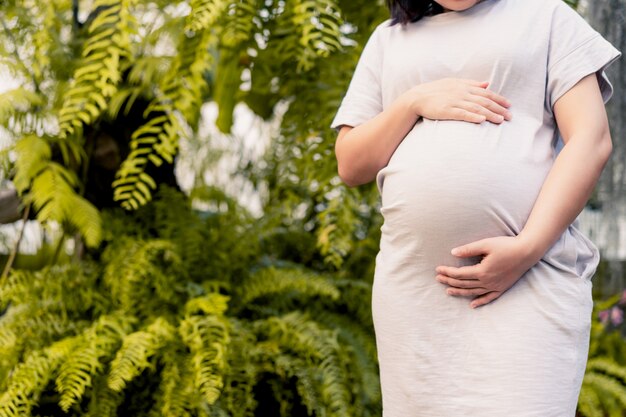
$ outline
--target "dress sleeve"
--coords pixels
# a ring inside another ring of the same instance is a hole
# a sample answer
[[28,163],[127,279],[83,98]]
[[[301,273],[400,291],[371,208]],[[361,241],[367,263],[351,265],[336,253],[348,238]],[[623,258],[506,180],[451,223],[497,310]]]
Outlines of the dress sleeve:
[[381,71],[382,67],[382,50],[380,38],[381,23],[372,33],[364,46],[352,76],[350,83],[332,122],[330,127],[338,131],[342,125],[356,126],[372,118],[382,111]]
[[613,87],[605,71],[607,67],[621,56],[621,52],[586,22],[581,15],[561,0],[557,0],[552,18],[548,54],[546,107],[551,116],[555,102],[588,74],[596,73],[604,103],[607,103],[613,94]]

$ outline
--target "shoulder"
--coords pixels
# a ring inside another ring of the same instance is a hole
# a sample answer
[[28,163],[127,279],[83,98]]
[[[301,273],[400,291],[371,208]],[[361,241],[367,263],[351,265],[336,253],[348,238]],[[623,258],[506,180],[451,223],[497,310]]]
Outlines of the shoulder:
[[386,36],[388,36],[389,32],[394,28],[391,25],[392,18],[388,18],[377,25],[374,29],[372,33],[372,36],[376,35],[378,38],[382,38]]
[[369,36],[368,41],[367,39],[367,44],[375,45],[378,47],[384,44],[386,39],[390,36],[390,31],[394,28],[390,24],[392,19],[390,18],[383,21],[376,25]]

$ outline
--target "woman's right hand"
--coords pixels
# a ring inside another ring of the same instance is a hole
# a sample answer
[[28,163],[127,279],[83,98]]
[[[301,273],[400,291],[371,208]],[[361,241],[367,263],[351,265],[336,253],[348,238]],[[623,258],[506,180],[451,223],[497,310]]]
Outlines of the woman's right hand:
[[488,81],[482,82],[468,79],[450,78],[445,78],[434,81],[417,85],[407,91],[409,101],[412,110],[418,118],[422,117],[439,120],[457,120],[478,123],[488,120],[494,123],[501,123],[505,120],[511,120],[511,114],[508,108],[511,104],[506,98],[487,89]]

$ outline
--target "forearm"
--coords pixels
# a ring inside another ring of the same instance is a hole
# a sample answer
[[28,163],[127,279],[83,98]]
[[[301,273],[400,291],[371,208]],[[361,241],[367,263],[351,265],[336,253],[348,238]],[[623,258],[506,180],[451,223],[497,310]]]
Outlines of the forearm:
[[374,179],[378,171],[386,165],[397,147],[415,124],[418,118],[411,106],[411,102],[407,94],[403,94],[385,110],[366,122],[353,128],[338,140],[335,145],[335,152],[338,163],[339,175],[348,186],[355,186],[367,183]]
[[585,133],[580,132],[580,137],[572,137],[559,153],[544,183],[525,226],[518,237],[526,243],[531,257],[538,261],[558,239],[568,226],[573,222],[583,209],[591,194],[610,155],[612,149],[610,136],[608,131],[594,140],[584,137]]

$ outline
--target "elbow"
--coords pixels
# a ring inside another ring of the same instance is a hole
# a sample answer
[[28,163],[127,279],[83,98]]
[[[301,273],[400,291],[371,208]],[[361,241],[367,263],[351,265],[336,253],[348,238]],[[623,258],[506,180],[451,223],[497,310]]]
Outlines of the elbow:
[[346,159],[349,155],[345,153],[345,149],[343,149],[343,142],[341,137],[337,141],[335,145],[335,154],[337,162],[337,172],[340,179],[347,187],[355,187],[362,184],[358,179],[357,170],[354,169],[353,164],[350,159]]
[[361,183],[356,177],[353,172],[346,168],[344,164],[338,162],[338,175],[342,182],[348,187],[352,188],[361,185]]
[[603,134],[600,142],[599,149],[600,154],[606,164],[609,159],[613,151],[613,147],[611,135],[609,130],[607,129]]

